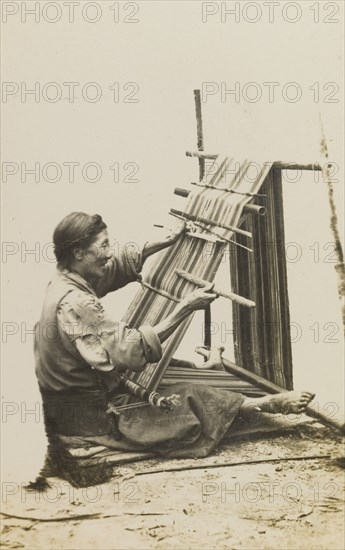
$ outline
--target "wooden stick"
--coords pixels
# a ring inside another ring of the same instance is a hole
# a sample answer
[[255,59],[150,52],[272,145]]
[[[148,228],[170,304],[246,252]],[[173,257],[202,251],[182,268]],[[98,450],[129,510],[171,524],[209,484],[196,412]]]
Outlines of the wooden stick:
[[194,152],[190,151],[186,151],[186,156],[191,157],[195,157],[201,159],[209,159],[213,160],[217,158],[220,155],[216,154],[213,154],[207,153],[200,151]]
[[204,346],[209,347],[211,347],[211,306],[207,305],[204,310]]
[[[276,161],[272,164],[274,168],[288,170],[303,170],[320,171],[323,169],[319,163],[302,163],[283,161]],[[217,158],[220,154],[202,152],[196,151],[186,151],[186,156],[190,157],[194,157],[213,160]]]
[[[225,358],[222,358],[222,362],[224,366],[229,373],[234,374],[261,388],[269,393],[280,393],[290,391],[277,385],[254,373],[249,371],[242,367],[238,366]],[[314,409],[310,405],[305,408],[305,414],[316,419],[327,426],[330,426],[340,431],[341,433],[345,433],[345,424],[330,418],[326,415]],[[199,345],[196,352],[207,358],[209,357],[209,351],[205,349],[204,351]]]
[[[264,206],[260,205],[247,204],[243,206],[243,211],[246,213],[256,214],[261,215],[265,215],[266,213],[266,209]],[[185,198],[189,196],[190,192],[190,191],[183,188],[175,188],[174,190],[174,194]],[[221,189],[211,186],[205,186],[207,185],[203,186],[211,189],[231,192],[233,190],[227,189]],[[238,193],[242,195],[248,195],[245,193]]]
[[273,165],[274,168],[288,170],[303,170],[320,171],[323,169],[322,168],[319,163],[308,163],[306,164],[293,162],[281,161],[275,161]]
[[[197,129],[197,147],[199,152],[203,151],[204,149],[203,127],[202,122],[201,101],[201,97],[200,90],[194,90],[194,96],[196,113]],[[205,307],[204,314],[204,346],[211,346],[211,309],[210,305]],[[199,179],[200,183],[203,180],[205,171],[205,159],[199,158]],[[182,191],[186,190],[180,189]]]
[[[345,271],[344,256],[338,224],[338,220],[335,201],[334,198],[334,192],[332,176],[330,170],[333,166],[328,162],[323,171],[325,183],[326,182],[328,190],[328,198],[330,209],[330,223],[332,234],[334,239],[337,262],[334,267],[337,274],[338,281],[338,293],[339,297],[342,302],[341,306],[342,310],[342,316],[344,328],[345,330]],[[326,138],[322,120],[320,113],[321,135],[321,150],[326,160],[328,161],[328,151]]]
[[[231,188],[220,187],[216,187],[213,185],[208,184],[199,182],[190,182],[191,184],[192,185],[206,188],[211,189],[216,191],[227,192],[244,196],[259,197],[267,197],[267,195],[265,194],[260,194],[248,192],[241,192]],[[176,188],[174,192],[174,193],[178,195],[180,190],[185,192],[186,190],[180,188]]]
[[[214,287],[212,291],[221,296],[236,302],[240,304],[250,308],[255,307],[255,302],[231,292],[228,292],[218,288]],[[198,286],[204,286],[209,284],[209,282],[202,279],[192,274],[182,270],[176,270],[177,275],[181,277]]]
[[253,251],[254,250],[242,244],[237,242],[238,241],[234,241],[230,239],[229,238],[228,242],[237,246],[250,252],[251,254]]
[[[235,245],[248,251],[252,253],[253,251],[252,249],[242,244],[227,238],[219,235],[217,232],[210,229],[205,225],[201,223],[197,222],[191,222],[194,224],[204,230],[208,232],[212,235],[216,237],[217,237],[219,242],[227,242]],[[192,233],[188,233],[192,236],[195,235]]]
[[148,475],[158,473],[178,471],[192,470],[196,469],[217,468],[237,466],[248,464],[274,463],[284,461],[316,460],[321,459],[327,459],[331,458],[331,454],[320,454],[318,455],[294,456],[290,457],[278,458],[271,458],[252,460],[244,461],[228,462],[224,462],[205,464],[194,464],[187,466],[179,466],[175,467],[158,469],[150,470],[145,470],[141,472],[136,472],[136,475]]
[[218,227],[226,229],[247,237],[252,238],[252,234],[247,231],[239,229],[239,228],[220,223],[206,218],[197,216],[174,209],[170,209],[170,214],[179,216],[190,221],[196,222],[200,222],[204,224]]
[[214,242],[227,242],[246,250],[252,253],[253,251],[252,249],[238,242],[219,235],[217,232],[210,229],[203,224],[196,222],[192,222],[195,226],[199,227],[210,234],[209,236],[201,233],[193,232],[189,231],[187,234],[192,237],[199,238],[207,241]]
[[183,188],[176,187],[174,190],[174,194],[185,198],[189,196],[190,192],[190,191]]
[[148,283],[143,281],[141,281],[141,284],[146,288],[163,296],[169,299],[178,303],[181,302],[181,299],[171,295],[165,291],[152,286]]
[[[200,90],[194,90],[194,95],[196,115],[197,127],[197,147],[199,152],[203,151],[204,149],[203,129],[202,122],[201,103],[201,99]],[[199,178],[200,182],[204,177],[205,167],[205,158],[199,158]]]
[[[72,515],[57,517],[53,517],[48,518],[33,516],[23,516],[6,513],[2,511],[1,514],[7,518],[11,518],[31,521],[36,522],[59,522],[96,519],[102,519],[115,517],[132,516],[150,516],[167,515],[167,513],[161,512],[129,512],[106,514],[102,514],[98,512],[93,513],[76,515]],[[147,456],[142,459],[147,459]]]
[[[187,233],[190,237],[197,238],[210,242],[215,243],[215,242],[224,243],[224,239],[216,234],[217,233],[210,231],[212,230],[206,230],[210,233],[208,234],[191,231],[187,231]],[[201,224],[194,224],[196,225],[203,229],[207,229]],[[236,244],[235,240],[234,242],[233,240],[234,244]]]

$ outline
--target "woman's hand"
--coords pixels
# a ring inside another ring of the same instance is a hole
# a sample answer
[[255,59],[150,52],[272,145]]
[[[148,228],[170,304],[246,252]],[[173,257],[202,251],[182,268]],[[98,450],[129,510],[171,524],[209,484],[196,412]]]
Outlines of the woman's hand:
[[193,311],[204,308],[214,300],[219,295],[212,291],[214,285],[210,283],[198,289],[190,294],[178,304],[172,313],[157,325],[153,327],[161,343],[165,341],[176,329]]
[[187,229],[187,223],[183,220],[179,221],[179,222],[176,226],[176,228],[172,229],[169,235],[162,240],[152,243],[146,243],[142,252],[142,260],[143,262],[150,256],[166,248],[171,246],[176,243],[179,238]]
[[211,283],[209,285],[201,287],[190,294],[180,303],[188,310],[191,311],[199,310],[204,308],[215,300],[219,296],[215,292],[211,292],[215,284]]
[[175,244],[181,235],[186,232],[187,228],[187,223],[183,220],[178,220],[174,228],[168,236],[167,238],[171,244]]

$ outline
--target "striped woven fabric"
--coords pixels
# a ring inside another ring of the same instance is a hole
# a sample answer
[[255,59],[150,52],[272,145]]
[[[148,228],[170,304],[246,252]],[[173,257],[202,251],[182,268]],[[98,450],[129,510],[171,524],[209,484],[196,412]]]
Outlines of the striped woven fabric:
[[188,368],[168,366],[165,372],[165,375],[160,384],[160,388],[164,388],[176,383],[185,382],[191,382],[194,384],[204,384],[211,387],[220,388],[225,391],[229,391],[238,392],[246,395],[255,397],[264,395],[266,392],[250,383],[230,373],[225,371],[193,369]]
[[232,315],[234,334],[235,363],[286,389],[293,390],[293,363],[291,339],[285,237],[283,202],[283,186],[281,169],[274,166],[261,186],[260,192],[266,195],[265,202],[266,216],[245,216],[240,228],[251,232],[253,237],[251,241],[252,254],[248,254],[244,249],[238,246],[239,243],[247,244],[241,235],[235,235],[236,245],[230,244],[229,258],[232,292],[255,299],[256,307],[251,309],[232,304]]
[[[131,303],[123,320],[134,327],[146,324],[154,326],[173,312],[178,300],[183,298],[196,289],[193,284],[177,275],[176,270],[184,270],[212,283],[221,262],[222,256],[228,245],[227,241],[218,240],[214,243],[195,237],[191,234],[184,234],[173,247],[159,253],[144,282],[151,288],[143,285]],[[271,168],[273,163],[266,163],[260,166],[256,163],[246,160],[240,162],[230,157],[215,160],[214,174],[210,181],[202,181],[208,187],[194,186],[188,197],[185,212],[194,216],[205,218],[216,223],[217,227],[213,225],[198,227],[198,232],[209,235],[208,229],[227,239],[233,238],[234,231],[220,226],[224,225],[238,227],[244,206],[252,199],[251,194],[257,193]],[[127,376],[150,390],[157,389],[171,358],[178,347],[193,317],[191,314],[163,345],[163,356],[157,364],[148,364],[142,373],[127,372]]]

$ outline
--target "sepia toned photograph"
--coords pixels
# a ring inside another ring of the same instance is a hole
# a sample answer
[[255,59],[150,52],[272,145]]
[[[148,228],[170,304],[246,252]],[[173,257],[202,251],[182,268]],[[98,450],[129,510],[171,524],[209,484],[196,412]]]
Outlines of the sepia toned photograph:
[[345,389],[344,360],[345,297],[344,218],[344,2],[320,0],[277,1],[125,0],[1,0],[1,548],[34,550],[211,549],[250,550],[342,550],[344,546]]

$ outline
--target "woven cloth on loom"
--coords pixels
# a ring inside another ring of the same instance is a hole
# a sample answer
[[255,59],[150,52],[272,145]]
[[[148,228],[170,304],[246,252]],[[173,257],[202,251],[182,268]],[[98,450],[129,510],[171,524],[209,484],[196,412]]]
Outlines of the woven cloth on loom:
[[[251,199],[250,193],[257,193],[261,185],[272,167],[272,163],[259,164],[248,160],[239,161],[229,157],[218,158],[214,164],[214,174],[209,182],[206,176],[203,182],[209,187],[197,186],[190,192],[186,206],[185,213],[211,220],[220,224],[237,227],[241,217],[243,208]],[[175,245],[159,253],[145,280],[151,287],[161,290],[173,297],[182,299],[194,290],[196,286],[175,274],[177,270],[183,270],[210,282],[214,279],[227,246],[226,240],[213,243],[184,234]],[[143,324],[154,326],[173,312],[177,302],[143,286],[132,301],[123,320],[131,326],[138,327]],[[148,364],[142,373],[127,372],[128,377],[151,390],[157,388],[172,357],[192,320],[191,314],[178,328],[163,345],[163,356],[157,364]],[[209,228],[217,232],[219,236],[229,239],[233,236],[233,231],[209,225]],[[235,193],[215,189],[224,188],[236,191]],[[207,230],[198,228],[199,232],[208,234]]]

